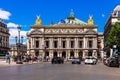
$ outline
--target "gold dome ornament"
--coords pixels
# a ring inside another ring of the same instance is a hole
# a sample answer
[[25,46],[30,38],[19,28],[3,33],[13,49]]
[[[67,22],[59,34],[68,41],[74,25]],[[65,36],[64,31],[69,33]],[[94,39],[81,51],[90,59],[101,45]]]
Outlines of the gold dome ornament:
[[94,25],[94,20],[93,22],[92,16],[90,16],[88,21],[88,25]]
[[41,25],[42,23],[40,17],[41,16],[37,16],[36,23],[36,25]]

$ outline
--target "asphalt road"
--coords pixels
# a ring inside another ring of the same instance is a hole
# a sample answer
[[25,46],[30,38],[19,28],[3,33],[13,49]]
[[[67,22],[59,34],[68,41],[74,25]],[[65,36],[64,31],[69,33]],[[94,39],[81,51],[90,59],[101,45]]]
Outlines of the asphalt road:
[[61,64],[42,63],[40,64],[30,64],[15,66],[0,67],[0,80],[120,80],[120,68],[114,68],[108,67],[102,64],[103,63],[99,63],[96,65],[87,65],[83,64],[83,63],[79,65],[80,64],[73,64],[69,63]]

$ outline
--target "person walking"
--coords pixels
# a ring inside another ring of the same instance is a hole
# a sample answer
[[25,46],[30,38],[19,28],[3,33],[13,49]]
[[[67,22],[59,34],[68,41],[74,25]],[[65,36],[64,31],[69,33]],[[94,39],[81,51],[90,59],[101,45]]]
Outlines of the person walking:
[[9,63],[10,65],[10,56],[8,52],[5,57],[6,59],[6,63]]

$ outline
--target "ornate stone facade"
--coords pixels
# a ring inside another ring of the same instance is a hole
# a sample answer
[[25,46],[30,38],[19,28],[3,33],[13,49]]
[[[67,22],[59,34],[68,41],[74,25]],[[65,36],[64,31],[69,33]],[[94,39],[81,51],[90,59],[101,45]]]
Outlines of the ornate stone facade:
[[29,54],[32,54],[38,56],[42,56],[40,57],[44,58],[49,55],[50,59],[55,56],[64,57],[66,61],[67,60],[70,58],[75,57],[79,57],[84,59],[84,58],[88,56],[92,56],[96,58],[97,58],[98,54],[98,38],[99,36],[97,32],[97,26],[93,24],[93,21],[91,16],[89,20],[88,19],[88,23],[86,23],[76,18],[75,18],[73,14],[69,14],[71,15],[66,19],[61,21],[57,24],[52,25],[48,26],[44,26],[41,24],[37,25],[37,24],[31,26],[31,29],[27,34],[28,39],[27,44],[27,50]]
[[1,18],[0,19],[0,55],[4,55],[8,52],[9,48],[9,35],[10,37],[9,31],[6,24],[5,24]]

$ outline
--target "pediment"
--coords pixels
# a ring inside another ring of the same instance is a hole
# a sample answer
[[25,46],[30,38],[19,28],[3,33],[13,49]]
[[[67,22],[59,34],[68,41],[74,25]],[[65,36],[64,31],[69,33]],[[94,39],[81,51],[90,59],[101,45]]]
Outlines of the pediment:
[[35,35],[42,34],[42,32],[40,30],[36,29],[32,31],[31,30],[30,35]]
[[97,34],[97,32],[91,29],[90,29],[86,31],[85,34]]

